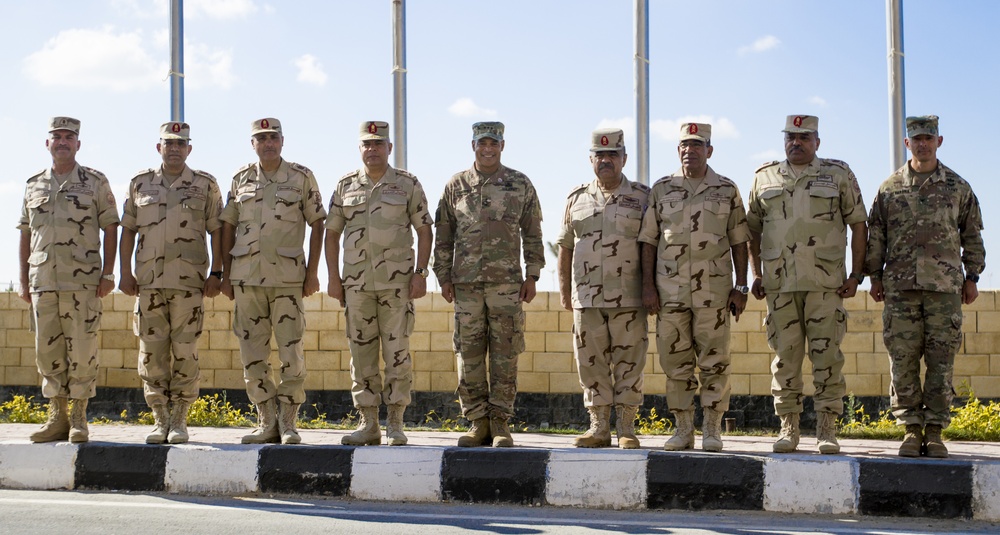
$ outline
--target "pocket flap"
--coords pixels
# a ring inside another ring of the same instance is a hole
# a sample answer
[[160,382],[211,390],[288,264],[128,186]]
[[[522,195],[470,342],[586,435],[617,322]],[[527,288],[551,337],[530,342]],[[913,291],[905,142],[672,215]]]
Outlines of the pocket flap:
[[28,264],[33,266],[37,266],[43,264],[48,258],[48,253],[45,251],[38,251],[30,254],[28,260]]
[[345,249],[343,253],[343,259],[344,263],[352,265],[364,261],[366,257],[366,250],[358,248],[359,249]]
[[835,247],[832,248],[817,248],[815,251],[815,256],[820,259],[834,261],[839,260],[845,255],[842,249]]
[[278,255],[290,258],[298,258],[304,255],[304,251],[303,247],[296,247],[293,246],[289,247],[276,247],[275,251]]
[[775,260],[781,257],[781,250],[776,248],[774,249],[767,249],[761,250],[760,254],[760,258],[764,260]]
[[242,256],[249,254],[251,249],[249,245],[236,245],[231,249],[230,254],[235,257]]
[[837,188],[827,187],[812,187],[809,191],[810,197],[831,198],[837,197],[839,195],[839,191]]

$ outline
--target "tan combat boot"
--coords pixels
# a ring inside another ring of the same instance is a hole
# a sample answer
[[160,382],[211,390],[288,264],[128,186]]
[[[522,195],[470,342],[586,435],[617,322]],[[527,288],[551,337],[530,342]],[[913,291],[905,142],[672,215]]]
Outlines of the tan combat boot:
[[782,426],[777,440],[773,445],[772,452],[779,453],[790,453],[795,451],[798,445],[800,437],[800,413],[788,413],[780,415]]
[[490,417],[490,432],[493,438],[492,444],[494,448],[509,447],[513,447],[513,440],[511,436],[507,417],[505,415],[495,414]]
[[379,407],[359,407],[360,417],[360,421],[359,425],[355,431],[349,435],[342,437],[341,444],[346,445],[361,446],[381,444],[381,434],[378,417]]
[[276,443],[280,442],[280,435],[277,423],[277,411],[276,400],[273,398],[256,405],[258,416],[258,428],[251,433],[242,437],[241,442],[244,444],[255,444]]
[[898,451],[898,455],[902,457],[919,457],[922,444],[923,444],[923,427],[919,424],[907,424],[904,439]]
[[87,442],[89,439],[89,431],[86,411],[90,399],[74,399],[70,411],[70,425],[69,438],[70,442],[76,443]]
[[674,411],[676,422],[676,428],[674,434],[664,445],[663,449],[667,451],[678,451],[694,448],[694,409],[679,411]]
[[638,410],[638,406],[632,405],[616,405],[616,432],[618,439],[618,444],[620,449],[639,449],[640,443],[635,434],[634,426],[636,417]]
[[611,407],[607,405],[601,406],[593,406],[587,407],[590,418],[590,428],[583,434],[574,439],[574,446],[582,448],[594,448],[607,447],[611,445],[610,422],[610,417]]
[[468,432],[459,438],[457,444],[460,447],[478,447],[490,444],[491,436],[490,421],[488,417],[483,417],[472,421],[472,425]]
[[296,429],[298,415],[300,404],[282,402],[278,404],[279,408],[278,423],[282,444],[301,444],[301,438]]
[[720,452],[723,448],[723,442],[721,438],[721,426],[724,413],[710,408],[703,409],[702,449],[705,451],[714,452]]
[[170,426],[170,415],[166,404],[155,404],[150,406],[154,419],[154,428],[145,438],[145,444],[161,444],[166,442]]
[[404,432],[404,427],[403,416],[407,405],[398,404],[396,405],[387,405],[386,437],[388,445],[395,446],[406,445],[408,440]]
[[949,455],[946,447],[943,443],[941,435],[942,431],[942,426],[935,424],[929,424],[925,426],[924,435],[924,441],[926,445],[926,456],[932,458],[947,458]]
[[830,412],[817,412],[817,433],[818,449],[821,454],[835,454],[840,453],[840,447],[836,437],[837,431],[837,415]]
[[49,399],[48,418],[45,424],[37,431],[30,435],[30,440],[35,443],[56,441],[68,439],[70,426],[68,405],[67,398],[63,397],[56,397]]
[[170,427],[167,441],[172,444],[186,443],[189,439],[187,427],[187,421],[190,405],[186,402],[178,401],[173,403],[170,413]]

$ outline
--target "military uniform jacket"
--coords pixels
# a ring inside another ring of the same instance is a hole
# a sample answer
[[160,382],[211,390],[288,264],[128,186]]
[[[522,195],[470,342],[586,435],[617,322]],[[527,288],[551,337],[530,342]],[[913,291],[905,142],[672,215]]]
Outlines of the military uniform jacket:
[[857,179],[846,163],[838,160],[815,158],[802,172],[798,179],[793,178],[790,165],[787,161],[766,163],[756,171],[749,198],[748,221],[751,230],[762,233],[760,250],[763,288],[768,291],[786,292],[795,291],[829,291],[840,287],[845,280],[846,226],[866,221],[867,217]]
[[572,284],[572,304],[574,308],[607,307],[642,307],[642,283],[638,236],[649,193],[648,186],[629,181],[623,174],[620,187],[607,198],[601,190],[597,180],[577,187],[568,196],[563,222],[557,242],[560,246],[573,251]]
[[185,167],[180,176],[171,183],[160,168],[143,171],[134,177],[130,184],[122,217],[122,226],[139,234],[135,256],[135,276],[139,287],[154,289],[175,289],[202,288],[208,271],[210,258],[206,235],[221,228],[219,217],[222,210],[221,192],[213,175]]
[[389,167],[379,182],[373,182],[362,168],[341,178],[331,201],[325,228],[343,235],[343,285],[365,291],[407,287],[414,267],[413,234],[410,227],[419,228],[433,223],[428,211],[425,193],[417,178],[408,172]]
[[31,292],[54,291],[75,291],[94,288],[100,284],[102,268],[102,249],[100,233],[107,226],[119,223],[115,198],[105,175],[93,169],[76,165],[64,183],[59,183],[50,167],[27,180],[18,229],[31,232],[29,263],[29,284]]
[[880,187],[871,209],[866,269],[875,281],[881,279],[886,291],[917,290],[951,293],[960,293],[963,285],[963,263],[966,273],[978,275],[985,269],[985,251],[982,237],[983,221],[978,199],[967,182],[939,161],[937,169],[921,186],[917,185],[915,176],[908,163],[893,173]]
[[256,162],[241,168],[233,178],[226,206],[219,219],[236,227],[235,244],[230,252],[233,257],[230,272],[230,279],[237,283],[254,286],[276,287],[301,285],[305,281],[306,261],[303,245],[306,227],[327,216],[313,172],[303,166],[283,160],[273,178],[268,180]]
[[639,241],[657,246],[656,273],[655,278],[661,306],[721,308],[725,306],[733,286],[731,246],[749,241],[746,213],[739,190],[733,181],[718,174],[709,167],[706,175],[692,191],[681,170],[654,183],[649,196],[649,207],[643,220]]
[[446,185],[437,210],[434,258],[434,271],[440,283],[522,283],[523,279],[520,263],[520,249],[523,240],[526,275],[538,277],[545,263],[541,229],[542,214],[536,192],[528,177],[520,172],[501,165],[498,171],[487,180],[474,167],[453,176]]

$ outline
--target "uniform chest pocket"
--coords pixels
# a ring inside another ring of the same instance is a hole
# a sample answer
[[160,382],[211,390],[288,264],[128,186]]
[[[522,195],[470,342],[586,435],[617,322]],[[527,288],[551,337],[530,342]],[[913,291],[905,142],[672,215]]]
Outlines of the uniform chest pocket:
[[161,220],[160,207],[160,196],[156,193],[144,193],[140,192],[135,196],[136,214],[136,224],[140,227],[148,226],[156,223]]
[[302,209],[301,204],[302,198],[301,193],[291,190],[278,190],[275,195],[275,200],[274,211],[276,219],[285,222],[296,222],[302,219]]
[[349,221],[353,219],[357,216],[368,211],[368,195],[364,192],[359,192],[361,193],[349,194],[344,197],[343,204],[344,218]]
[[405,195],[395,194],[387,194],[383,193],[376,213],[373,209],[373,215],[377,215],[386,222],[396,225],[403,224],[404,220],[408,220],[406,216],[407,200]]
[[659,218],[662,223],[661,228],[666,232],[679,232],[685,228],[684,213],[684,202],[680,197],[675,199],[663,199],[658,202],[656,207]]
[[615,218],[616,228],[617,232],[623,236],[630,239],[637,239],[642,221],[642,214],[641,210],[629,209],[619,209],[616,214]]
[[52,207],[49,202],[50,198],[48,195],[37,195],[30,198],[26,202],[26,206],[29,216],[29,223],[32,228],[37,228],[41,226],[43,222],[52,213]]
[[727,230],[730,213],[730,206],[728,202],[712,201],[707,201],[703,203],[701,214],[701,221],[704,232],[722,237],[727,236]]
[[819,188],[814,185],[809,191],[809,200],[810,212],[813,219],[828,221],[833,221],[839,207],[839,192],[837,188],[824,186]]
[[484,198],[487,199],[488,205],[484,205],[487,217],[494,220],[510,223],[514,223],[519,220],[522,209],[522,202],[520,192],[515,188],[502,187],[486,195],[484,192]]
[[570,223],[573,230],[577,237],[600,228],[602,221],[602,212],[598,207],[589,205],[574,206],[570,213]]
[[787,218],[786,208],[787,195],[783,187],[770,187],[760,191],[758,195],[759,203],[763,210],[762,219],[765,221],[783,220]]
[[88,193],[70,193],[65,196],[70,202],[72,208],[78,211],[89,212],[92,208],[94,204],[94,198],[92,194]]
[[234,202],[239,203],[239,221],[252,221],[256,220],[256,215],[258,204],[257,186],[255,184],[238,188],[234,196]]

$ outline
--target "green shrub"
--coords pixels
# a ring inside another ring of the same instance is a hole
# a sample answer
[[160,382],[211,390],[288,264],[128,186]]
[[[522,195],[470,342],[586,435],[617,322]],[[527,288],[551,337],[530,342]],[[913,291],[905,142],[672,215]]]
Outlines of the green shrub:
[[0,423],[24,423],[37,424],[44,423],[47,419],[48,414],[47,405],[43,405],[33,402],[33,396],[26,398],[22,395],[14,395],[12,399],[0,405]]

